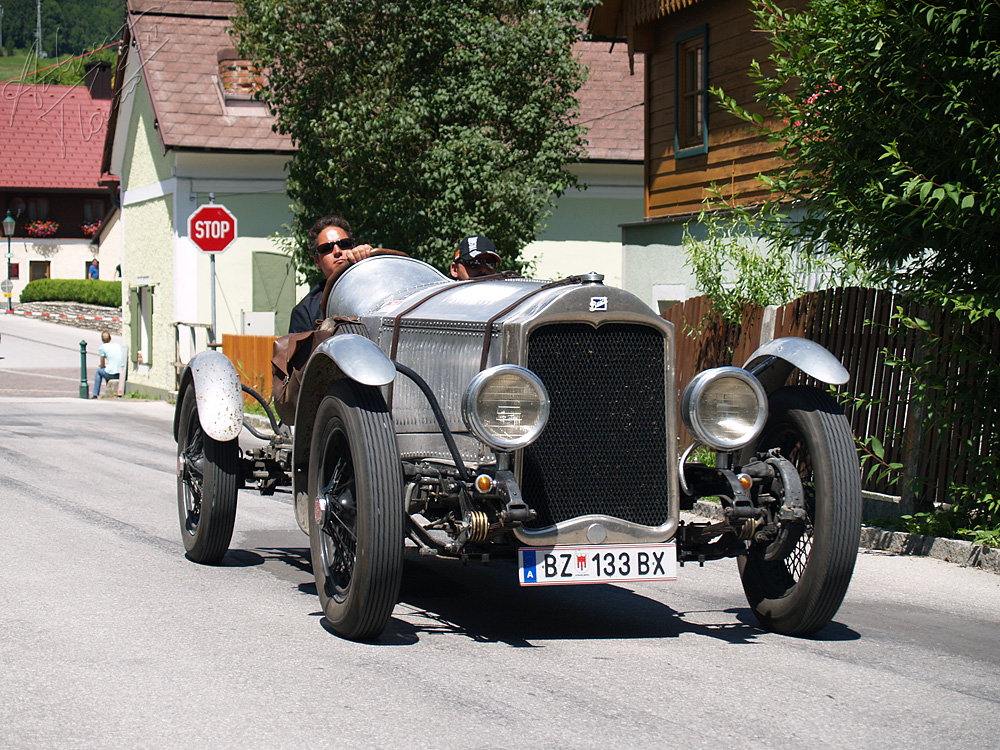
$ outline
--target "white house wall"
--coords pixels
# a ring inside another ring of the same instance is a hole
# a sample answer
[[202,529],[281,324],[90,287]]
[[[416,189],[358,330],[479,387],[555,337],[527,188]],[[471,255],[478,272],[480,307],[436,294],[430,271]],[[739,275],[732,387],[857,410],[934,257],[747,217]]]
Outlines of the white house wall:
[[529,272],[532,277],[553,279],[593,271],[604,274],[606,284],[621,287],[623,283],[623,257],[620,225],[641,220],[643,215],[642,165],[636,164],[584,163],[570,167],[584,185],[563,195],[536,241],[529,244],[522,253],[522,258],[530,263]]

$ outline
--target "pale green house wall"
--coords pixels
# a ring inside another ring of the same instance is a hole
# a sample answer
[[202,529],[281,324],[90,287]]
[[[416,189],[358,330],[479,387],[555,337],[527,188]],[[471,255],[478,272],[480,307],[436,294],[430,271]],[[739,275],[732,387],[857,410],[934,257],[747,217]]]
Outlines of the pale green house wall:
[[[123,335],[131,350],[127,390],[165,397],[176,390],[178,368],[209,344],[208,328],[212,321],[211,258],[189,241],[187,220],[197,207],[211,201],[224,205],[237,217],[238,239],[216,258],[215,340],[220,341],[225,334],[242,333],[244,321],[258,323],[250,314],[261,306],[261,300],[276,300],[275,333],[285,333],[289,313],[299,294],[291,267],[262,279],[259,255],[265,253],[272,269],[285,253],[273,236],[291,219],[283,181],[286,157],[278,155],[216,154],[162,150],[148,94],[140,77],[131,93],[129,128],[121,150],[123,293]],[[152,293],[152,310],[147,341],[138,335],[144,326],[137,325],[136,292],[139,288]],[[143,362],[136,362],[136,351],[144,351]]]
[[[171,177],[172,157],[163,153],[154,124],[155,119],[146,90],[141,79],[133,93],[134,98],[128,130],[128,140],[132,147],[125,152],[121,176],[123,196],[132,196],[123,202],[121,219],[123,250],[122,275],[123,303],[123,339],[130,348],[129,357],[135,364],[129,366],[128,389],[156,393],[173,389],[174,373],[173,360],[174,344],[172,327],[152,326],[146,362],[137,363],[137,332],[134,328],[134,311],[130,309],[130,292],[142,286],[152,288],[154,320],[173,321],[173,202],[169,194],[163,195],[157,187]],[[143,199],[143,191],[153,197]]]
[[623,259],[621,225],[641,220],[643,215],[642,166],[637,164],[582,163],[570,168],[582,182],[582,189],[567,192],[559,199],[554,211],[536,240],[525,248],[521,257],[530,263],[528,273],[535,278],[557,279],[572,275],[595,271],[604,275],[606,284],[621,287],[623,283]]

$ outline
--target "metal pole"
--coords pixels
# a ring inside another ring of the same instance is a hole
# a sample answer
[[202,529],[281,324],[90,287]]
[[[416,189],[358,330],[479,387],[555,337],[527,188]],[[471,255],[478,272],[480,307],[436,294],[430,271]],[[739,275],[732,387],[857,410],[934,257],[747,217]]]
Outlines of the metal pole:
[[[8,234],[7,269],[7,279],[9,283],[11,280],[11,262],[12,258],[11,247],[11,238]],[[12,288],[11,291],[7,292],[8,296],[8,311],[12,311]]]
[[210,273],[211,295],[211,322],[212,326],[211,335],[211,342],[213,345],[216,341],[216,279],[215,254],[210,255]]
[[87,345],[85,340],[80,340],[81,360],[81,380],[79,388],[79,397],[83,399],[89,398],[87,378],[86,351]]
[[[210,258],[211,308],[211,344],[216,344],[216,282],[215,259],[215,253],[211,253]],[[209,203],[214,205],[214,192],[209,192]]]

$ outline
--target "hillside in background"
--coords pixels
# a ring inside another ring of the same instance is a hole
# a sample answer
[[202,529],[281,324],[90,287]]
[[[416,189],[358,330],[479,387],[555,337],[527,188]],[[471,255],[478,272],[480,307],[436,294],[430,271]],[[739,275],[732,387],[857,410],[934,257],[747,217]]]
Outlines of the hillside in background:
[[[124,19],[124,0],[41,0],[41,57],[50,58],[71,56],[104,46],[121,38]],[[1,54],[10,55],[20,51],[33,51],[36,41],[37,0],[3,0]]]

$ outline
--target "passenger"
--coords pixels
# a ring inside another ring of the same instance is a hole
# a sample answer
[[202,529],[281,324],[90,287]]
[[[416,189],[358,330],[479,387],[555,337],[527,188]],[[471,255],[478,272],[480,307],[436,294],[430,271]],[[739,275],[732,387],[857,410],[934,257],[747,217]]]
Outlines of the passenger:
[[313,285],[309,292],[293,309],[290,319],[289,333],[297,333],[311,331],[317,326],[316,320],[323,318],[322,298],[326,281],[341,264],[355,262],[371,256],[373,248],[366,244],[355,246],[349,223],[340,216],[330,215],[319,219],[309,231],[309,241],[315,264],[324,273],[324,278]]
[[484,236],[477,235],[464,238],[458,245],[450,269],[450,274],[454,279],[465,280],[478,277],[495,274],[501,261],[493,242]]

